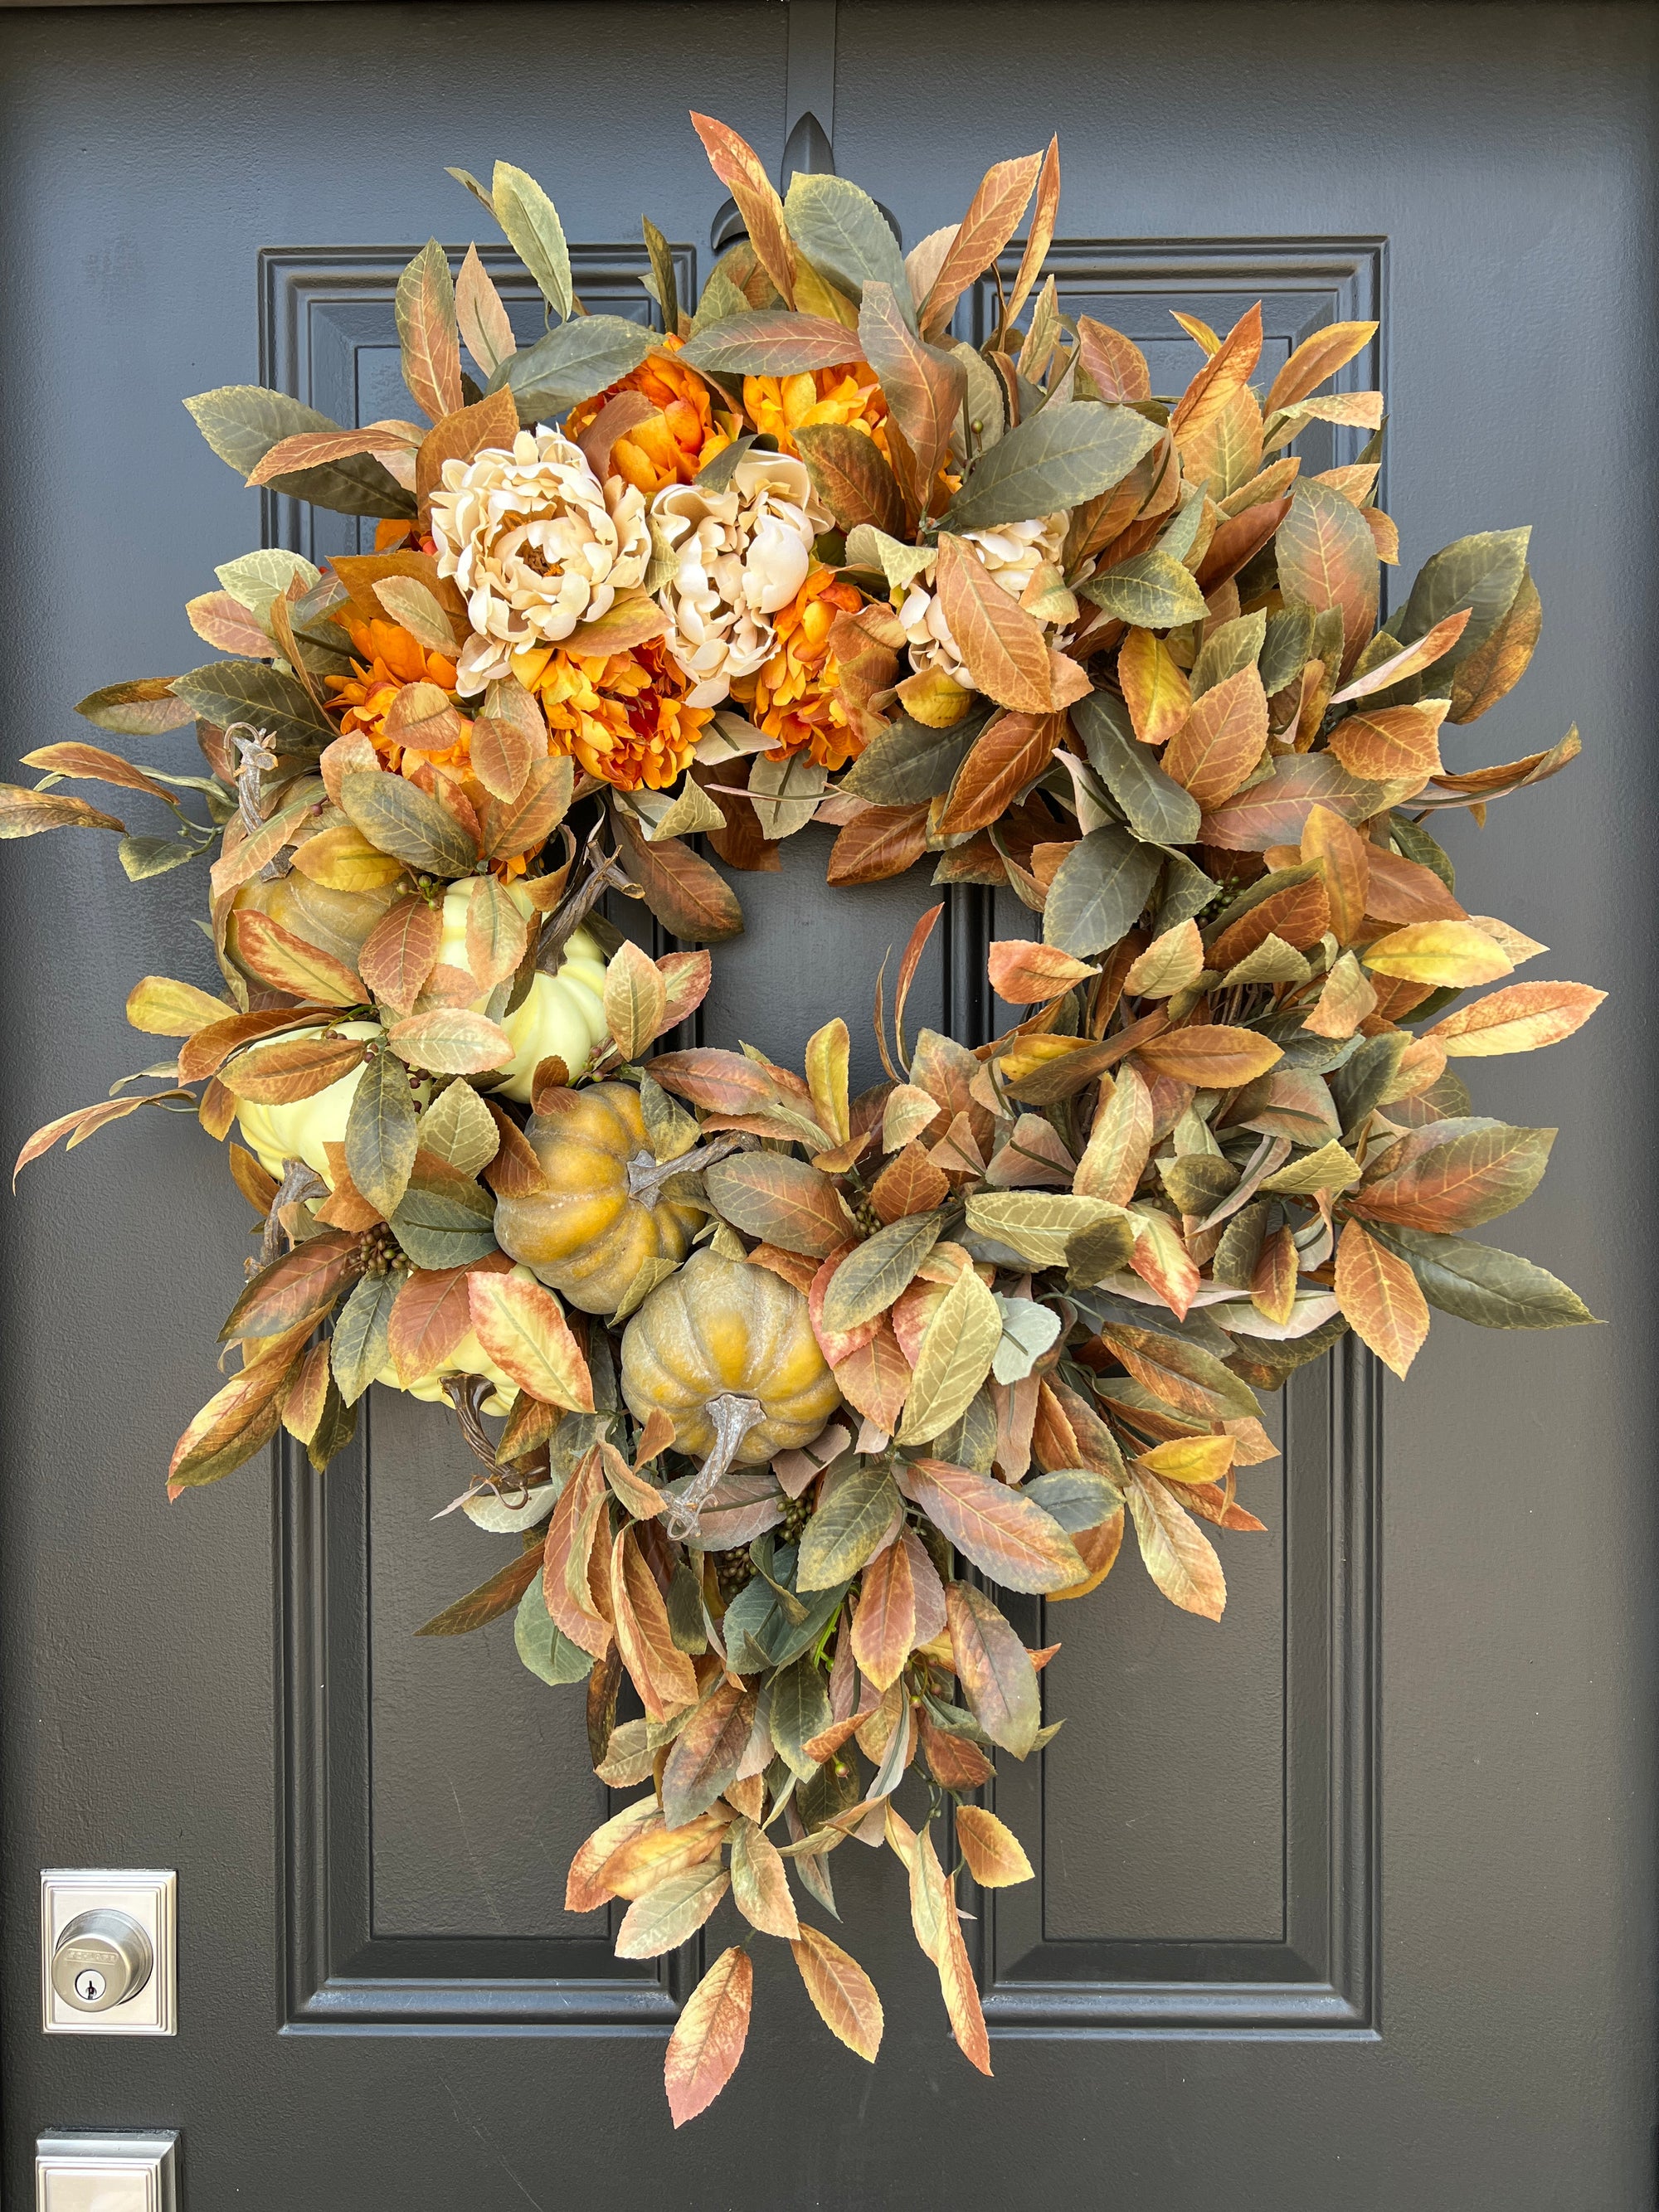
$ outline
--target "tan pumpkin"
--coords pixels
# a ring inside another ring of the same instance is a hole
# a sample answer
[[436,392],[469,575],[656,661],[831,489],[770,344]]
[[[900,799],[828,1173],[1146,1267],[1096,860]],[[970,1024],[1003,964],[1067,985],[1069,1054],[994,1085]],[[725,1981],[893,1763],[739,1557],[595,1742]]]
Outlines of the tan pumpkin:
[[496,1240],[513,1259],[528,1264],[541,1280],[583,1311],[613,1315],[648,1259],[682,1261],[703,1217],[701,1210],[661,1199],[661,1186],[685,1164],[678,1162],[659,1165],[649,1147],[638,1091],[629,1085],[611,1081],[568,1093],[559,1114],[532,1116],[526,1133],[551,1188],[529,1196],[499,1199],[495,1219]]
[[[364,942],[391,907],[409,892],[407,884],[396,883],[369,890],[347,891],[319,884],[296,869],[283,876],[247,884],[234,896],[234,912],[261,912],[275,923],[355,969]],[[258,980],[239,957],[234,926],[227,941],[230,957],[250,980]]]
[[712,1466],[754,1465],[814,1438],[842,1402],[840,1390],[818,1346],[803,1293],[767,1269],[704,1249],[649,1295],[623,1330],[621,1388],[629,1409],[640,1422],[659,1409],[673,1419],[677,1447]]

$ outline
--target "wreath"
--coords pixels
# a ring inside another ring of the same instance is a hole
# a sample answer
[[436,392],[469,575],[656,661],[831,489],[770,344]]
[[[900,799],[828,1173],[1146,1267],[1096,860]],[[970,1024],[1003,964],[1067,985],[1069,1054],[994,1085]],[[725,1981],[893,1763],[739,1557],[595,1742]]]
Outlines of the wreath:
[[[585,1686],[596,1773],[632,1799],[575,1856],[568,1907],[623,1899],[617,1954],[645,1960],[684,1943],[729,1896],[743,1923],[682,2011],[665,2069],[676,2125],[717,2095],[743,2050],[755,1930],[785,1940],[830,2031],[873,2059],[883,2014],[863,1970],[799,1909],[790,1880],[832,1914],[831,1855],[848,1837],[894,1850],[962,2051],[991,2070],[956,1890],[1030,1878],[1020,1843],[974,1793],[1045,1742],[1041,1668],[992,1593],[1081,1598],[1110,1573],[1129,1516],[1146,1569],[1176,1606],[1217,1619],[1226,1593],[1210,1529],[1255,1531],[1239,1478],[1273,1455],[1258,1397],[1349,1331],[1403,1376],[1437,1308],[1487,1327],[1552,1328],[1591,1318],[1574,1292],[1533,1263],[1464,1237],[1532,1192],[1554,1135],[1476,1115],[1453,1061],[1543,1047],[1577,1030],[1603,995],[1578,983],[1503,981],[1543,947],[1462,905],[1431,819],[1539,784],[1576,756],[1577,735],[1498,767],[1447,767],[1440,736],[1494,706],[1526,669],[1540,623],[1523,529],[1478,533],[1436,555],[1380,629],[1382,396],[1322,389],[1371,339],[1370,322],[1317,331],[1259,392],[1260,308],[1224,335],[1181,315],[1206,357],[1179,398],[1158,397],[1138,347],[1093,319],[1066,317],[1043,267],[1059,198],[1057,149],[992,167],[962,219],[902,255],[882,210],[845,179],[797,174],[782,201],[742,139],[692,118],[748,228],[688,313],[663,234],[644,223],[659,328],[581,309],[555,207],[521,169],[461,179],[491,213],[546,299],[546,331],[523,346],[474,247],[457,273],[434,240],[399,278],[396,314],[414,419],[343,428],[280,392],[234,385],[187,402],[210,446],[252,483],[374,521],[374,550],[316,566],[270,548],[228,561],[189,617],[225,659],[94,693],[80,713],[128,739],[194,724],[206,775],[146,767],[86,742],[46,744],[0,802],[6,836],[78,824],[112,830],[134,880],[207,858],[216,988],[151,975],[131,992],[129,1021],[179,1049],[30,1139],[19,1165],[149,1105],[191,1113],[222,1140],[260,1241],[222,1335],[240,1364],[178,1442],[169,1495],[217,1480],[286,1430],[320,1470],[347,1441],[371,1381],[449,1404],[481,1468],[458,1503],[508,1556],[421,1633],[453,1635],[513,1612],[518,1655],[545,1682]],[[935,882],[1012,888],[1042,933],[991,945],[989,985],[1029,1016],[989,1044],[905,1030],[906,998],[939,906],[875,991],[884,1083],[852,1097],[843,1020],[811,1037],[802,1070],[676,1037],[710,982],[706,948],[647,957],[600,912],[607,892],[639,902],[697,949],[742,927],[729,882],[687,839],[751,869],[812,820],[837,825],[830,880],[854,885],[936,857]],[[171,835],[137,834],[59,787],[95,778],[171,808]],[[1358,460],[1308,477],[1293,447],[1310,422],[1370,431]],[[953,334],[968,288],[996,270],[998,312],[977,349]]]

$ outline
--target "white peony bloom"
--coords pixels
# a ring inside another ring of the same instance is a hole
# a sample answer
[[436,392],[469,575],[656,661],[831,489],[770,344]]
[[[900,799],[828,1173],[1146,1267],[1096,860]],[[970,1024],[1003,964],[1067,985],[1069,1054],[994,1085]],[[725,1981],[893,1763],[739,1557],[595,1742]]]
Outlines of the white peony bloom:
[[[1018,602],[1040,568],[1059,565],[1069,519],[1064,513],[962,533],[964,539],[1000,586]],[[894,592],[894,603],[907,640],[914,671],[940,670],[966,690],[974,689],[936,593],[936,556],[909,583]]]
[[514,652],[556,644],[610,609],[617,590],[640,586],[650,559],[651,543],[643,495],[616,477],[601,484],[580,448],[552,430],[520,431],[511,451],[487,450],[469,461],[447,460],[432,498],[432,521],[440,575],[453,577],[465,599],[471,632],[459,657],[459,690],[471,696],[507,673]]
[[675,572],[657,596],[669,619],[666,649],[692,684],[686,699],[690,707],[713,707],[727,696],[732,679],[754,673],[775,650],[772,616],[792,603],[807,576],[813,539],[832,520],[817,501],[805,464],[792,456],[752,452],[738,463],[726,490],[714,493],[696,484],[667,486],[655,495],[652,510],[677,559]]

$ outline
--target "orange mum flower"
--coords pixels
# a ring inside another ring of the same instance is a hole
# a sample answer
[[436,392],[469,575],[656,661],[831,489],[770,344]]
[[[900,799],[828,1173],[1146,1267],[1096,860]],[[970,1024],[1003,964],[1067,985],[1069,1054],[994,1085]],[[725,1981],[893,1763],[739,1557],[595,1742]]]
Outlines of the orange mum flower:
[[622,790],[668,788],[689,764],[702,727],[712,719],[713,709],[690,708],[684,702],[685,679],[664,651],[660,639],[653,639],[605,658],[555,650],[534,676],[524,666],[533,656],[514,657],[522,680],[538,691],[549,723],[552,752],[570,753],[586,771]]
[[325,678],[327,687],[337,695],[331,704],[344,709],[341,721],[342,734],[360,731],[368,736],[390,768],[410,775],[424,760],[452,767],[469,758],[471,722],[463,717],[460,739],[446,751],[410,753],[385,735],[385,720],[392,701],[405,684],[425,680],[453,696],[458,676],[454,660],[423,647],[411,634],[393,622],[375,618],[367,623],[353,621],[346,625],[356,653],[353,676]]
[[[733,440],[736,418],[714,415],[709,386],[689,368],[655,353],[633,372],[592,398],[573,409],[566,418],[565,435],[576,441],[611,398],[625,391],[639,391],[661,410],[659,416],[640,425],[615,441],[610,468],[648,498],[669,484],[691,483],[703,465]],[[678,352],[684,342],[671,335],[661,342],[669,353]]]
[[873,371],[860,361],[787,377],[746,375],[744,383],[744,406],[757,431],[772,434],[783,452],[798,453],[793,434],[799,427],[824,423],[847,424],[869,434],[884,457],[890,459],[886,434],[887,404]]
[[829,645],[830,633],[839,612],[855,612],[864,602],[856,587],[838,580],[834,570],[822,566],[813,570],[790,605],[774,618],[778,649],[756,676],[733,686],[733,694],[749,707],[757,726],[775,741],[777,756],[808,749],[812,760],[832,772],[844,767],[863,750],[863,742],[849,726],[839,691],[840,669]]

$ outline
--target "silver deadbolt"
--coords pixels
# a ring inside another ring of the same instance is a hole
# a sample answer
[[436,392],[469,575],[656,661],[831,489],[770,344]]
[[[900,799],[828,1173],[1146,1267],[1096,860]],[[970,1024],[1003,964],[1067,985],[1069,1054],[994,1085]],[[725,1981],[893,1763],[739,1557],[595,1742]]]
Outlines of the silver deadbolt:
[[149,1936],[142,1925],[126,1913],[111,1908],[82,1912],[67,1923],[59,1934],[52,1957],[52,1984],[62,2000],[83,2013],[104,2012],[131,1999],[147,1985],[154,1968],[154,1954]]

